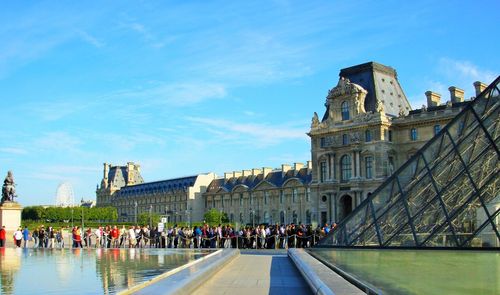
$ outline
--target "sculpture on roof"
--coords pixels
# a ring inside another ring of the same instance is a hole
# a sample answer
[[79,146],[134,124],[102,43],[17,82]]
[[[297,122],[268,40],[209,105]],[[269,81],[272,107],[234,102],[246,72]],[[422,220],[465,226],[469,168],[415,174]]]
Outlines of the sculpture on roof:
[[380,113],[384,113],[385,111],[383,103],[378,99],[376,101],[375,108],[376,112]]
[[7,201],[13,201],[16,196],[15,185],[14,179],[12,171],[8,171],[6,178],[4,179],[4,183],[2,187],[2,196],[1,203],[3,203]]
[[311,124],[311,128],[317,128],[319,125],[320,124],[318,115],[315,111],[314,113]]

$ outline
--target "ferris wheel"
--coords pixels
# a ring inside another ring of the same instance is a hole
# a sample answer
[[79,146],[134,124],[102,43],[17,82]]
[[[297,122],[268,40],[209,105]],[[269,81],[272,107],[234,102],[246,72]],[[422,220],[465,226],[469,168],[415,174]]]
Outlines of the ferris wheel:
[[73,206],[74,206],[74,193],[72,185],[68,182],[64,182],[60,184],[59,185],[56,192],[56,206],[64,207]]

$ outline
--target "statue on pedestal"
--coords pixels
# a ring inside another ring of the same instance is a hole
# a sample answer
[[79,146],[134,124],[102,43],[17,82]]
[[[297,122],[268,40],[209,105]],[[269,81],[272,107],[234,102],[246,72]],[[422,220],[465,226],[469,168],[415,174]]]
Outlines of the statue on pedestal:
[[1,202],[2,204],[7,201],[13,202],[15,197],[17,197],[15,190],[15,185],[14,178],[12,172],[13,171],[8,171],[6,178],[4,179],[4,183],[2,187],[2,197]]

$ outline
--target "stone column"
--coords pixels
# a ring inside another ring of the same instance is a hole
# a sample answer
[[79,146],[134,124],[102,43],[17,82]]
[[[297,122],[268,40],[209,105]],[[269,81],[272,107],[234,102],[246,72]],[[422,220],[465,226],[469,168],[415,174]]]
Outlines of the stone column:
[[351,162],[351,178],[355,178],[356,176],[356,153],[354,150],[352,153],[351,159],[352,157]]

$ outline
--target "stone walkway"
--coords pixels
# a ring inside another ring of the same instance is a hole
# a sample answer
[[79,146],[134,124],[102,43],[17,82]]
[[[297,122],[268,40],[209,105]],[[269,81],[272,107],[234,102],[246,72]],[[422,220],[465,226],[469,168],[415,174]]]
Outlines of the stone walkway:
[[270,251],[262,250],[248,251],[242,250],[241,255],[231,262],[200,287],[194,294],[198,295],[209,294],[233,294],[242,295],[249,294],[254,295],[267,294],[312,294],[310,289],[293,263],[286,255],[286,251]]

